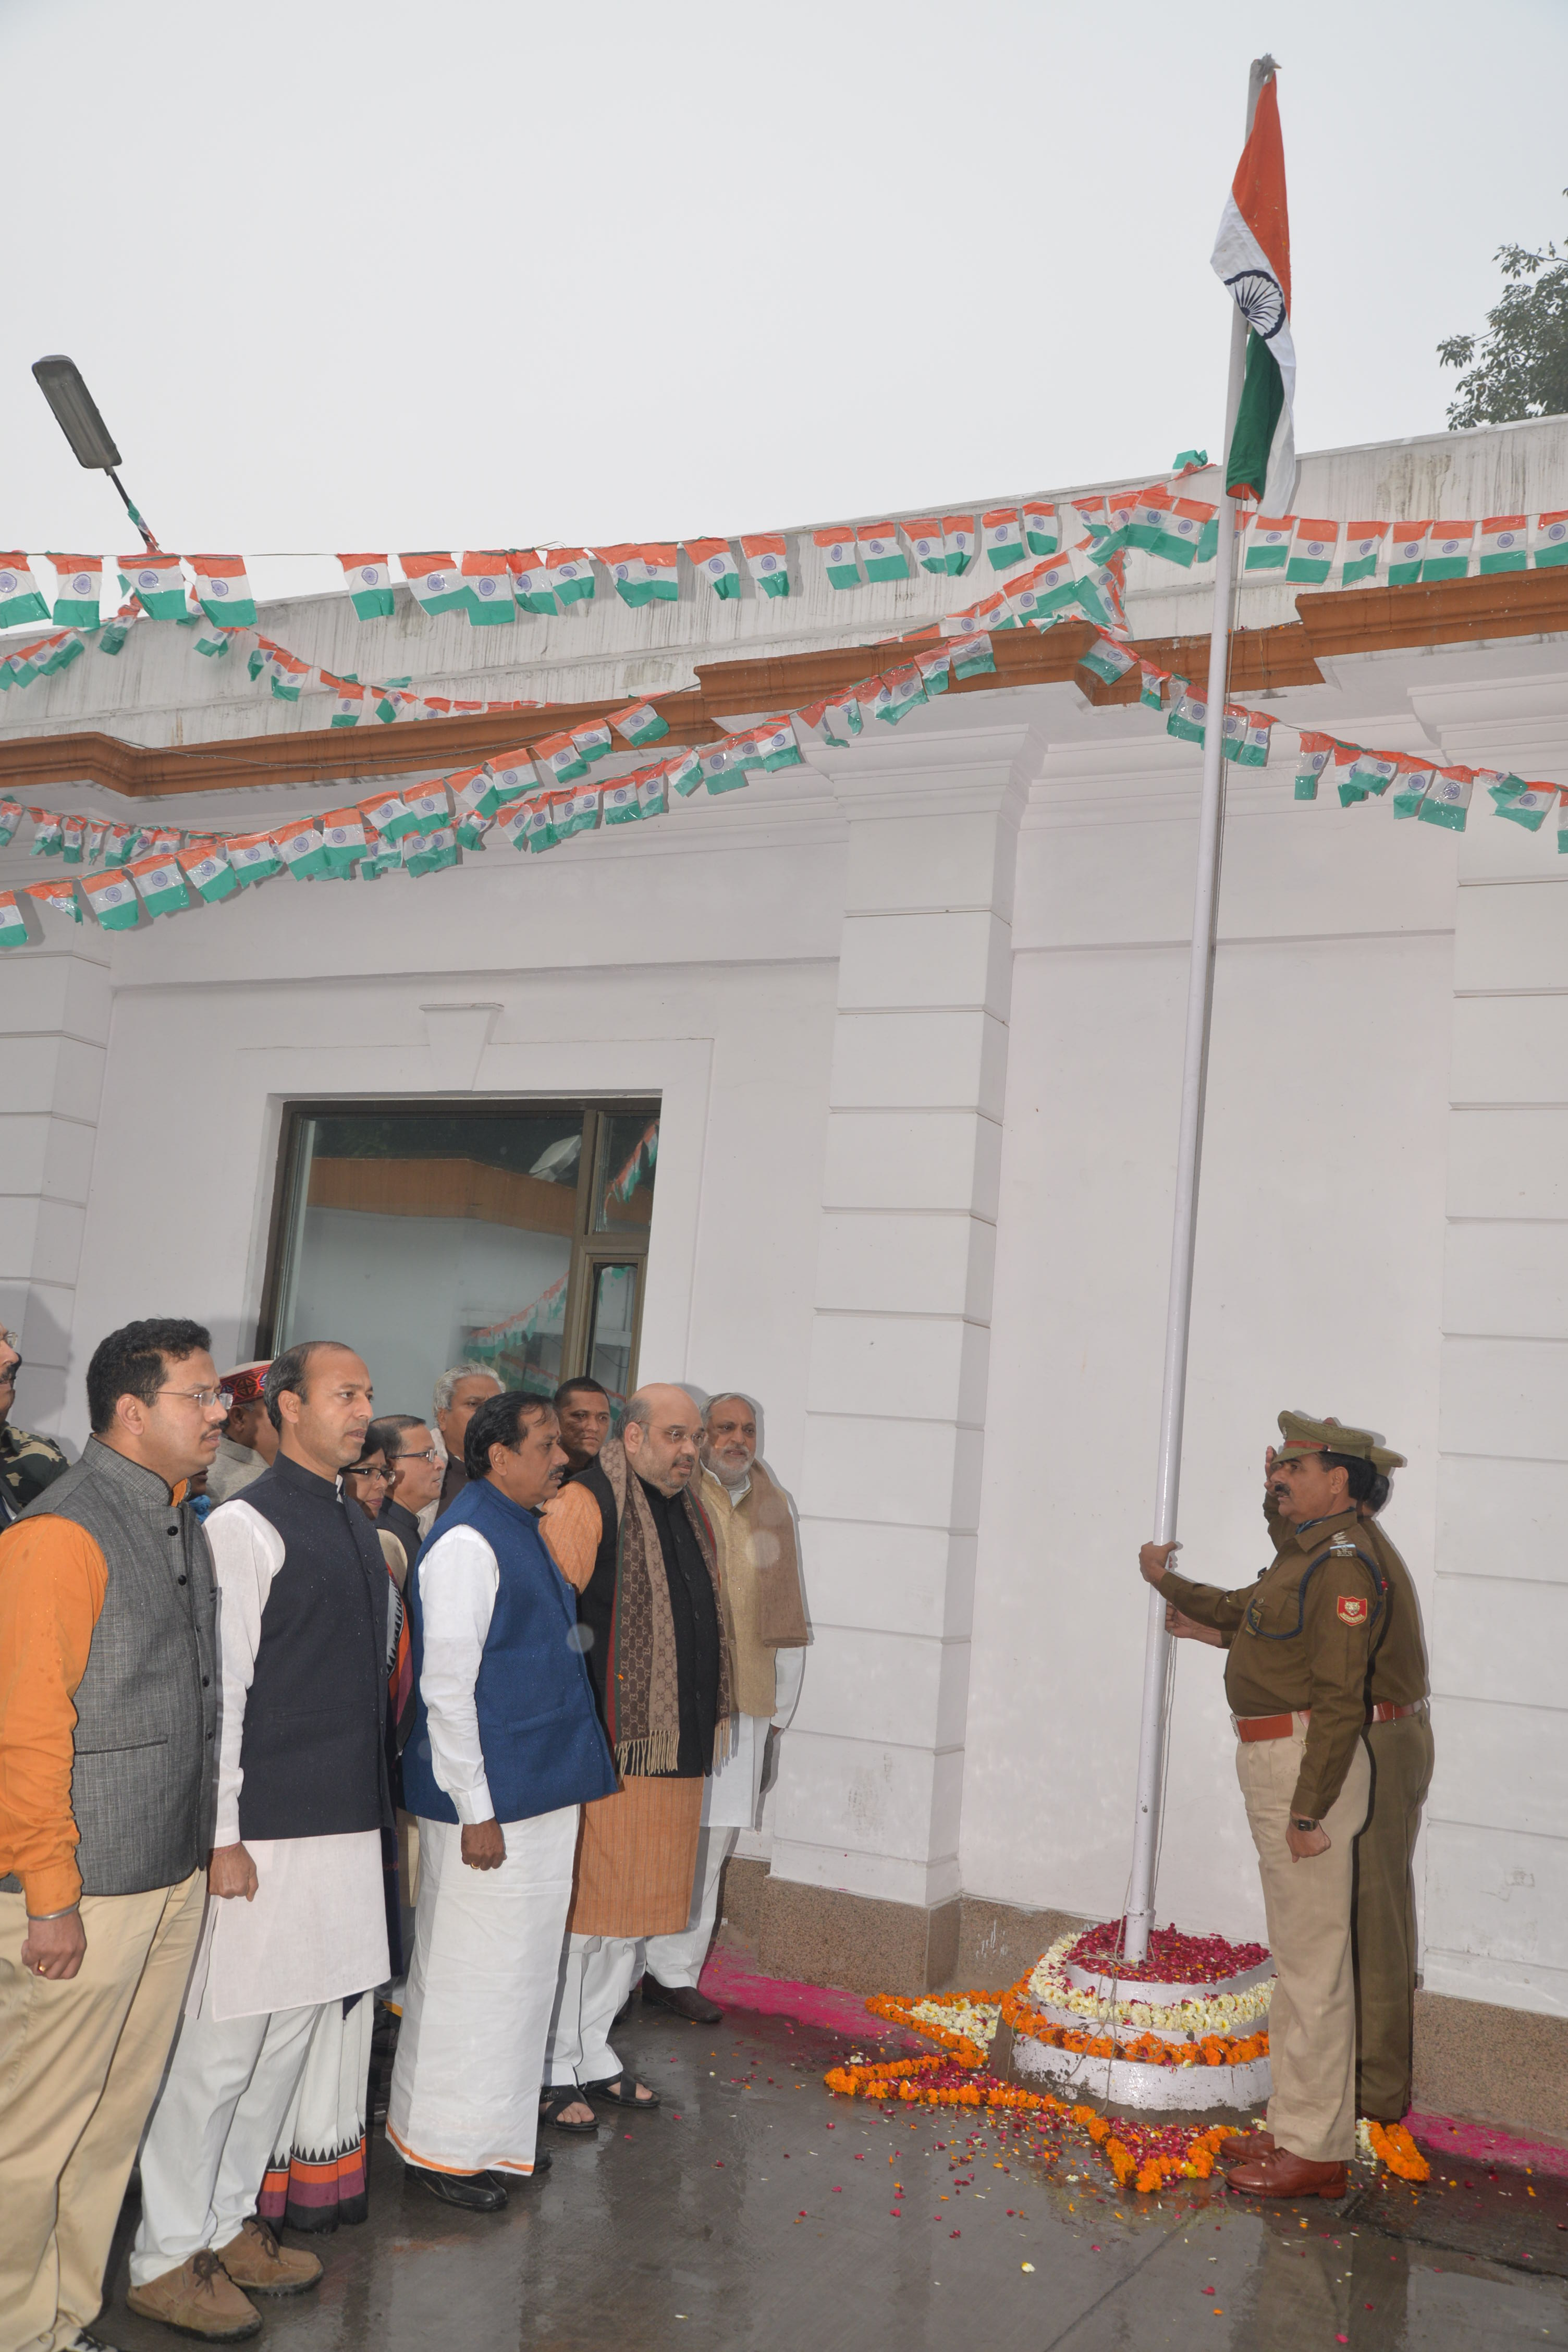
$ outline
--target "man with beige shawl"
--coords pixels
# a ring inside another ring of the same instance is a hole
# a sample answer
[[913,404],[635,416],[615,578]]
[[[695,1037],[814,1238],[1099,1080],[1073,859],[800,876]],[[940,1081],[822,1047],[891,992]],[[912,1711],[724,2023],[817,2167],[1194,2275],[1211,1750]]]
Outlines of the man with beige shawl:
[[771,1732],[786,1728],[799,1696],[808,1633],[800,1574],[798,1538],[791,1499],[759,1461],[761,1410],[751,1398],[733,1391],[716,1394],[706,1411],[700,1499],[715,1532],[734,1697],[736,1738],[706,1786],[689,1918],[679,1931],[647,1939],[642,2000],[701,2024],[718,2023],[723,2014],[700,1990],[699,1980],[716,1925],[721,1873],[742,1831],[759,1828]]

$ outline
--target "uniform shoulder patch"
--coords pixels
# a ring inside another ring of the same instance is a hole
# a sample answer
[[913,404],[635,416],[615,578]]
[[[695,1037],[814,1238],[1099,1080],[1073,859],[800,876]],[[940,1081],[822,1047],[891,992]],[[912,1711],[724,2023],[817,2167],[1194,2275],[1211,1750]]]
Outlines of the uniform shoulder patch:
[[1329,1549],[1331,1554],[1345,1555],[1356,1555],[1357,1547],[1352,1537],[1346,1531],[1342,1531],[1330,1545]]
[[1341,1622],[1350,1625],[1360,1625],[1368,1622],[1369,1604],[1365,1597],[1342,1594],[1336,1600],[1336,1613]]

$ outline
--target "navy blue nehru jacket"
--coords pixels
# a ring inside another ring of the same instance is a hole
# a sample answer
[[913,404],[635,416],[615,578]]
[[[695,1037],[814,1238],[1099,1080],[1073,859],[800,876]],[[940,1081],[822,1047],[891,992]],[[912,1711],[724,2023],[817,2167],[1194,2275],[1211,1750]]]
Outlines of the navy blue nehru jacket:
[[575,1595],[545,1549],[535,1513],[508,1500],[489,1479],[469,1482],[445,1513],[406,1588],[416,1706],[414,1726],[403,1755],[403,1804],[416,1816],[455,1823],[458,1811],[434,1776],[427,1711],[421,1689],[425,1642],[419,1574],[442,1538],[458,1525],[471,1525],[491,1548],[498,1564],[499,1588],[476,1682],[476,1708],[486,1778],[498,1822],[522,1821],[615,1792],[617,1781],[579,1643]]

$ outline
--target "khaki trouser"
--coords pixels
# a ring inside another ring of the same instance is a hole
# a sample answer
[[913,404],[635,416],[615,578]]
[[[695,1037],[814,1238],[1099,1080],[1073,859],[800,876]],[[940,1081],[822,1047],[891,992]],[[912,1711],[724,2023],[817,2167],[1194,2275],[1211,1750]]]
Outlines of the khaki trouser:
[[1372,1725],[1366,1735],[1373,1771],[1370,1814],[1357,1845],[1353,1920],[1357,2003],[1357,2110],[1388,2123],[1402,2118],[1411,2104],[1413,2021],[1416,1941],[1412,1863],[1421,1812],[1432,1775],[1435,1750],[1429,1719],[1424,1715]]
[[1237,1745],[1237,1773],[1258,1857],[1269,1944],[1276,1972],[1268,2024],[1272,2093],[1267,2116],[1278,2146],[1310,2161],[1347,2161],[1355,2152],[1355,2010],[1351,1943],[1354,1840],[1366,1817],[1371,1772],[1364,1741],[1358,1739],[1341,1792],[1322,1822],[1331,1843],[1325,1853],[1299,1862],[1291,1856],[1285,1837],[1306,1741],[1301,1717],[1292,1737]]
[[91,2323],[100,2308],[103,2274],[132,2165],[175,2033],[203,1912],[205,1877],[199,1871],[176,1886],[124,1896],[83,1896],[80,1908],[87,1951],[76,1978],[56,1983],[24,1969],[19,1956],[26,1929],[24,1895],[0,1894],[0,2352],[57,2352]]

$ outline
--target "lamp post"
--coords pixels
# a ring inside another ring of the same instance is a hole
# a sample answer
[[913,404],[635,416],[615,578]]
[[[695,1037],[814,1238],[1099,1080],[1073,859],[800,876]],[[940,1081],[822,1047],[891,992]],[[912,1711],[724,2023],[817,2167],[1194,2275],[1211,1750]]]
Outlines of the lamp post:
[[75,362],[64,354],[52,354],[35,362],[32,371],[80,467],[105,472],[119,494],[149,553],[161,553],[158,543],[122,485],[116,471],[121,457]]

